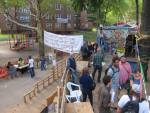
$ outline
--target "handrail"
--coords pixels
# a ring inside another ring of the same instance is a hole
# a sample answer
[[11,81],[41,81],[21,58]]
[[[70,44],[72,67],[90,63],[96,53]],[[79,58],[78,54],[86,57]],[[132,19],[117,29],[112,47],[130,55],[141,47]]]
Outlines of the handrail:
[[[61,81],[63,84],[63,94],[61,100],[61,104],[60,109],[61,107],[60,113],[64,113],[65,108],[65,104],[66,100],[65,102],[66,88],[66,84],[68,80],[69,70],[66,69],[66,70],[61,80]],[[79,55],[75,55],[77,56],[74,56],[77,61],[80,60],[81,60],[81,56]]]
[[[56,80],[58,80],[60,77],[65,75],[66,71],[66,58],[63,59],[59,61],[58,62],[56,66],[52,68],[51,72],[52,70],[52,72],[49,76],[37,82],[34,86],[32,90],[25,94],[23,98],[24,98],[24,103],[27,103],[27,99],[32,100],[32,98],[36,96],[38,92],[39,94],[40,92],[40,91],[44,89],[52,83],[53,82]],[[80,55],[76,55],[75,53],[74,57],[77,61],[78,60],[82,57]],[[64,73],[63,71],[64,69]],[[40,88],[41,86],[41,90]],[[47,83],[47,86],[46,85]]]

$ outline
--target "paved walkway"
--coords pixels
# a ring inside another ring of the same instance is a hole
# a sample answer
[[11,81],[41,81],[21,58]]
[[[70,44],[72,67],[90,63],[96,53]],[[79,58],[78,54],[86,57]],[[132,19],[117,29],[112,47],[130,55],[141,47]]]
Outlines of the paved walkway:
[[34,78],[31,78],[29,73],[24,74],[23,77],[20,77],[12,79],[0,79],[0,107],[0,113],[4,113],[5,112],[1,112],[2,111],[6,109],[8,109],[15,105],[16,105],[23,102],[23,95],[33,88],[33,85],[38,81],[43,78],[44,78],[50,74],[49,71],[50,73],[50,66],[47,67],[49,68],[45,71],[40,71],[40,69],[36,69],[35,71],[36,75]]

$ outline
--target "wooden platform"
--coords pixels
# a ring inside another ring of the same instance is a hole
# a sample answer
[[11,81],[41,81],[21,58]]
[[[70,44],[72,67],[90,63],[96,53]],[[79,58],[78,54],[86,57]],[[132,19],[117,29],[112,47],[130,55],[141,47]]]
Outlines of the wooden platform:
[[94,113],[91,105],[89,102],[81,102],[79,103],[67,103],[65,107],[65,113]]

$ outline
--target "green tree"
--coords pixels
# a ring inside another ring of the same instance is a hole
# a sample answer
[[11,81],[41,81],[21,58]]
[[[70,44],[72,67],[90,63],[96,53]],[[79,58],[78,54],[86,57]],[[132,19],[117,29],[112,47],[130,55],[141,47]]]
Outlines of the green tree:
[[[57,1],[60,2],[60,0],[0,0],[0,12],[4,15],[6,19],[15,24],[19,26],[25,27],[26,28],[34,30],[37,32],[37,36],[39,43],[39,53],[41,56],[45,55],[44,43],[44,39],[43,35],[44,29],[42,25],[43,18],[45,17],[47,13],[52,12],[53,12],[55,8],[55,4]],[[29,7],[31,12],[30,15],[36,21],[36,25],[34,26],[25,25],[18,22],[12,17],[9,11],[10,10],[16,6],[17,7]],[[65,0],[61,0],[61,2],[66,2]]]

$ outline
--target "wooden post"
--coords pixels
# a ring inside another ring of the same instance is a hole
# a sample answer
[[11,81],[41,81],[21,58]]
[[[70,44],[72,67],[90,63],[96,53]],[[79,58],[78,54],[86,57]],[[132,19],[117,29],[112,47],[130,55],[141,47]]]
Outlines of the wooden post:
[[56,113],[59,113],[60,103],[60,87],[58,85],[57,90],[57,95],[58,97],[57,102],[57,106]]
[[24,97],[24,103],[27,103],[26,96],[25,94]]
[[59,65],[57,63],[57,67],[56,70],[57,68],[56,73],[56,80],[60,77],[58,76],[59,74],[58,70],[59,66],[58,68]]
[[48,78],[48,85],[52,84],[50,82],[51,77],[49,75]]
[[36,86],[37,90],[37,93],[40,93],[39,87],[37,82]]
[[63,74],[63,66],[64,68],[63,64],[63,60],[61,63],[61,77]]
[[53,65],[52,72],[53,82],[55,79],[55,67]]
[[31,92],[29,94],[29,99],[31,100],[32,99]]
[[34,87],[33,91],[33,95],[36,96],[35,89]]

